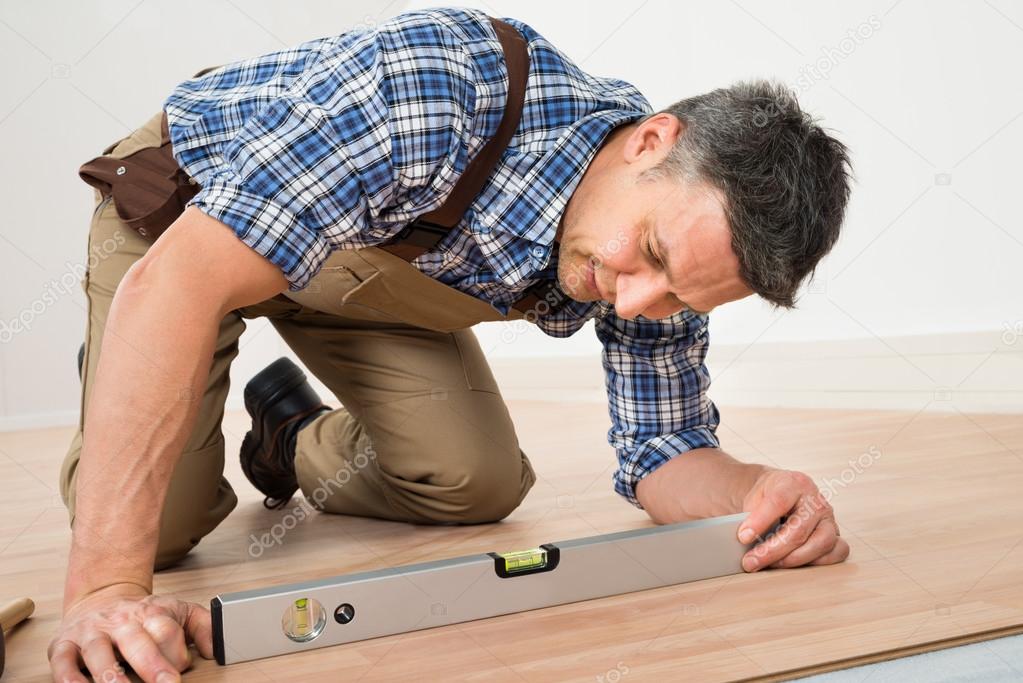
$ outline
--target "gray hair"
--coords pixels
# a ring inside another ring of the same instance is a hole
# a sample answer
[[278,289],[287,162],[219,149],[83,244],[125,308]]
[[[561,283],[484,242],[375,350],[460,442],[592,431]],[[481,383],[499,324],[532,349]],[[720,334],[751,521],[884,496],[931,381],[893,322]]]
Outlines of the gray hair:
[[776,306],[792,308],[801,282],[812,273],[820,259],[830,251],[838,237],[850,191],[851,168],[846,146],[826,133],[810,116],[800,109],[795,94],[784,85],[751,80],[677,102],[662,111],[679,118],[685,130],[661,164],[650,172],[656,175],[668,174],[686,182],[704,183],[723,192],[732,245],[740,265],[740,277],[756,293]]

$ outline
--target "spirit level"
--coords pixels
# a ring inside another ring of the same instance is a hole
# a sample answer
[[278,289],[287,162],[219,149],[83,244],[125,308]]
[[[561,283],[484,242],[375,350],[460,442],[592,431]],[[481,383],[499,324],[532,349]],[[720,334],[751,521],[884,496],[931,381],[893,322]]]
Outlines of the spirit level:
[[741,572],[741,558],[750,547],[737,541],[737,528],[747,513],[595,536],[544,545],[529,550],[486,553],[351,574],[313,581],[219,595],[211,601],[215,657],[222,665],[483,618],[660,587]]

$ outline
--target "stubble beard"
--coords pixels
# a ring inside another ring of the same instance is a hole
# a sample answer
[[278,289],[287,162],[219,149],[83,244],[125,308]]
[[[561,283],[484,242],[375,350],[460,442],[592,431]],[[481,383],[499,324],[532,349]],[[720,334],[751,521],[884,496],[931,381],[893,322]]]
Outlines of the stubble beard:
[[600,299],[590,291],[587,279],[587,273],[589,261],[583,254],[579,253],[571,248],[564,250],[564,243],[561,248],[566,252],[559,260],[558,267],[558,276],[559,284],[564,292],[572,299],[579,302],[592,302]]

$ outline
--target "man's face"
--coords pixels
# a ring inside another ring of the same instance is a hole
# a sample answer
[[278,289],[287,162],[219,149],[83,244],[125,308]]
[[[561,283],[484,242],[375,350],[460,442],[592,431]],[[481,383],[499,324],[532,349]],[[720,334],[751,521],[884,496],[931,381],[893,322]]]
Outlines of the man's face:
[[[575,194],[561,226],[558,279],[565,292],[576,301],[606,301],[613,304],[618,315],[628,320],[640,315],[652,320],[667,317],[687,308],[703,314],[724,303],[742,298],[752,293],[739,276],[739,263],[731,248],[731,236],[720,192],[669,177],[644,176],[642,172],[656,165],[677,137],[678,120],[669,116],[670,121],[651,119],[616,136],[605,145],[603,160],[597,158]],[[650,123],[652,130],[642,130]]]

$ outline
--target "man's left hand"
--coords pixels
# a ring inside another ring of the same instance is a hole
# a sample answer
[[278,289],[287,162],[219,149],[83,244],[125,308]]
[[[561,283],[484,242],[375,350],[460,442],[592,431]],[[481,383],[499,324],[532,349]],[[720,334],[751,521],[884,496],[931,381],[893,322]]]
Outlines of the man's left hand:
[[[744,543],[760,540],[743,558],[742,567],[751,572],[767,567],[776,568],[789,568],[806,565],[823,565],[843,562],[849,555],[849,545],[840,535],[833,509],[810,477],[800,472],[766,468],[743,499],[743,511],[751,513],[738,530],[739,540]],[[787,519],[767,538],[762,538],[783,516]]]

